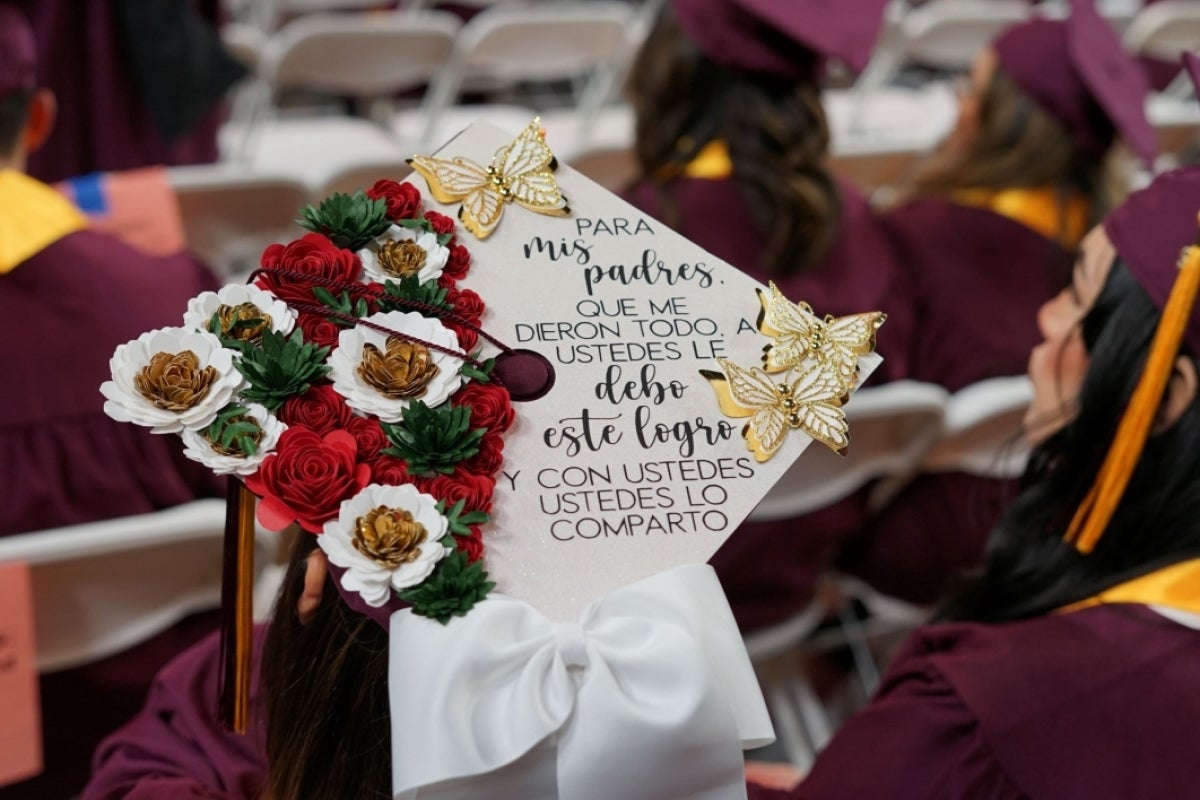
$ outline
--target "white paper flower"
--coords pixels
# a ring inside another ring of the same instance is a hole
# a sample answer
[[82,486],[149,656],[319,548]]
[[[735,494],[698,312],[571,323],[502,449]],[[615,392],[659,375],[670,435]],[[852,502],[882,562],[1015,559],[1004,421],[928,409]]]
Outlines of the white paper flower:
[[365,273],[376,281],[395,280],[415,274],[420,283],[435,281],[440,277],[449,257],[449,249],[438,243],[437,233],[393,225],[373,242],[358,252]]
[[203,429],[185,429],[180,436],[185,444],[184,455],[206,466],[219,475],[234,474],[244,476],[253,474],[266,456],[273,452],[281,434],[287,429],[287,425],[274,416],[262,405],[251,403],[245,405],[247,415],[257,423],[262,432],[253,455],[246,455],[235,452],[223,452],[205,434]]
[[[230,284],[215,292],[205,292],[190,300],[184,318],[184,327],[189,330],[208,331],[208,325],[214,314],[218,314],[222,311],[240,310],[242,320],[254,315],[267,321],[264,327],[285,335],[292,332],[298,314],[269,292],[253,285],[241,284]],[[253,338],[256,331],[247,330],[239,338]]]
[[242,377],[233,366],[233,351],[224,348],[216,337],[209,333],[188,331],[182,328],[162,328],[145,333],[137,339],[117,347],[110,361],[112,380],[102,384],[101,392],[107,399],[103,411],[114,419],[150,427],[154,433],[177,433],[185,429],[204,428],[214,420],[219,410],[229,403],[242,384]]
[[[337,347],[328,358],[330,377],[337,392],[343,396],[350,407],[386,422],[398,422],[411,401],[420,400],[430,407],[438,406],[463,384],[459,371],[461,359],[360,325],[340,332]],[[439,322],[415,312],[390,311],[369,316],[366,320],[392,330],[458,351],[458,336]]]
[[374,607],[384,606],[393,590],[398,591],[420,584],[431,574],[438,562],[454,550],[440,544],[448,529],[448,520],[436,509],[437,499],[420,492],[412,484],[388,485],[371,484],[342,504],[338,518],[326,522],[317,542],[332,563],[346,570],[341,579],[342,588],[360,593],[366,603]]

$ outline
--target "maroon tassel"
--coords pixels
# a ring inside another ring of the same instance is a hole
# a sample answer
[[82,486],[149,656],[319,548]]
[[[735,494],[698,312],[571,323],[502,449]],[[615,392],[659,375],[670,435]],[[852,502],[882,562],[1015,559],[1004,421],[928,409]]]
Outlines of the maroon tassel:
[[252,640],[252,617],[255,497],[238,479],[231,477],[228,484],[223,564],[221,642],[221,672],[219,680],[219,721],[235,733],[244,734],[248,728]]

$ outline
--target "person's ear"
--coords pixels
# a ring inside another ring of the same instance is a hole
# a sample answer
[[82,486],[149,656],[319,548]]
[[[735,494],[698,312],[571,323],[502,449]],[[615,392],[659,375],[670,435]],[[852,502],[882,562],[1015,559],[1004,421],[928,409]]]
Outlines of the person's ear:
[[1196,399],[1198,384],[1195,362],[1189,357],[1181,355],[1177,358],[1161,405],[1154,424],[1154,433],[1159,433],[1170,428]]
[[30,102],[23,140],[25,153],[31,153],[39,149],[49,137],[53,130],[56,118],[57,107],[55,95],[49,89],[39,89],[33,95]]
[[317,548],[307,557],[302,594],[297,603],[297,614],[301,624],[307,624],[311,620],[321,603],[328,570],[325,552]]

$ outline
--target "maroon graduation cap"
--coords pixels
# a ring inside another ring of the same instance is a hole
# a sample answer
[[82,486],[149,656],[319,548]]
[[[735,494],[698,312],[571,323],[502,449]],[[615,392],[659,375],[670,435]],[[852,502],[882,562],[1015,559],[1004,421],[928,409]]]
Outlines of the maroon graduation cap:
[[708,58],[727,67],[793,78],[811,76],[824,58],[836,58],[857,72],[862,70],[869,60],[881,27],[887,0],[673,0],[673,7],[682,28]]
[[1148,89],[1142,70],[1121,44],[1114,30],[1099,16],[1090,0],[1070,0],[1071,16],[1065,20],[1034,19],[1008,29],[992,44],[1001,66],[1041,107],[1064,123],[1075,138],[1086,150],[1099,156],[1107,150],[1117,133],[1124,138],[1147,166],[1152,166],[1157,150],[1155,133],[1145,115],[1144,104]]
[[4,97],[19,91],[29,90],[36,87],[36,50],[34,36],[29,22],[24,13],[11,3],[0,2],[0,97]]

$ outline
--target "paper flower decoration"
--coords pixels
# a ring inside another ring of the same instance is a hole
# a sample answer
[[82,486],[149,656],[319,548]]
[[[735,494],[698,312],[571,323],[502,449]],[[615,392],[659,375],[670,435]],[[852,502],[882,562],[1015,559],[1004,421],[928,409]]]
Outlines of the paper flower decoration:
[[431,575],[438,562],[454,550],[443,543],[449,528],[448,520],[437,509],[438,500],[410,484],[391,486],[372,484],[342,504],[338,518],[326,523],[317,542],[332,563],[345,569],[341,581],[342,589],[359,593],[368,605],[379,608],[387,602],[391,594],[419,584]]
[[[410,403],[418,399],[430,407],[440,405],[464,382],[459,373],[461,360],[416,342],[393,336],[361,325],[339,333],[338,348],[329,356],[330,377],[335,388],[355,411],[375,416],[385,422],[399,422]],[[438,321],[414,312],[391,311],[368,316],[366,321],[408,336],[457,351],[459,347],[457,336]]]
[[232,405],[223,410],[212,424],[203,429],[186,429],[180,434],[185,446],[184,455],[210,468],[218,475],[234,474],[245,476],[255,473],[263,459],[273,452],[287,426],[260,404],[251,403],[244,406]]
[[204,428],[213,422],[221,409],[228,404],[242,383],[242,377],[234,368],[232,351],[222,347],[220,340],[208,333],[193,332],[180,328],[164,328],[145,333],[137,339],[118,347],[110,361],[112,379],[102,384],[101,391],[107,400],[104,406],[105,413],[115,419],[149,427],[156,433],[177,433],[187,429]]
[[[472,264],[468,250],[456,242],[452,218],[422,209],[419,189],[383,179],[368,194],[337,195],[303,211],[304,224],[315,232],[265,250],[255,282],[203,293],[189,301],[183,327],[156,330],[118,348],[111,359],[112,379],[103,385],[106,413],[114,418],[181,435],[185,454],[218,474],[236,476],[245,487],[233,493],[235,503],[254,502],[259,525],[278,532],[294,524],[327,542],[347,570],[345,588],[365,594],[377,608],[392,599],[409,604],[415,613],[441,621],[466,613],[494,587],[484,568],[484,533],[503,450],[503,433],[513,420],[508,390],[491,378],[492,361],[467,356],[485,309],[482,297],[458,285]],[[383,282],[370,282],[360,271],[359,249]]]
[[397,280],[416,276],[420,284],[440,279],[449,257],[449,249],[441,244],[437,233],[421,228],[410,228],[393,224],[385,233],[358,253],[366,274],[375,280]]
[[230,284],[215,292],[205,292],[192,299],[184,316],[184,327],[190,330],[206,331],[225,339],[254,342],[260,340],[265,329],[287,335],[292,331],[298,314],[272,294],[253,285]]

